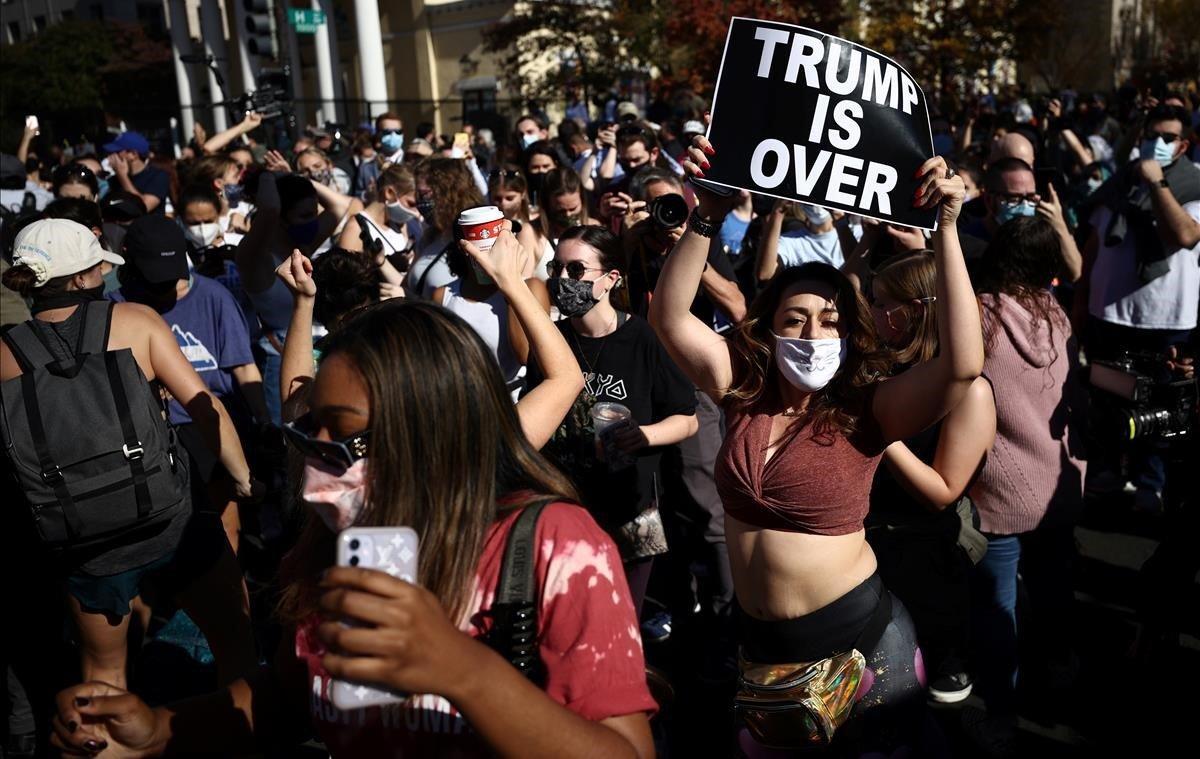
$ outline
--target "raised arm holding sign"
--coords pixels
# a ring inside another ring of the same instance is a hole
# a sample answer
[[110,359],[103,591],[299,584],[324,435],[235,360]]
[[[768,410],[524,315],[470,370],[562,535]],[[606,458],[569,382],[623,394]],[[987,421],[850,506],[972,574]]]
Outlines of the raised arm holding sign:
[[708,138],[722,149],[722,164],[701,175],[711,183],[791,200],[797,200],[912,227],[933,230],[936,216],[932,210],[918,208],[910,201],[919,184],[917,169],[934,154],[927,108],[922,89],[901,66],[885,56],[843,39],[799,26],[735,17],[731,23],[716,88]]

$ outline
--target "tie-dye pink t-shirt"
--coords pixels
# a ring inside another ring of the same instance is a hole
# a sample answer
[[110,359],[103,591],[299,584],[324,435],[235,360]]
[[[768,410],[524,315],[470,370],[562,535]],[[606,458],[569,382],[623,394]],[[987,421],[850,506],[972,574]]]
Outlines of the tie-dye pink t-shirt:
[[[639,712],[653,712],[657,707],[646,686],[641,639],[617,548],[583,508],[567,503],[554,503],[545,508],[537,524],[538,554],[535,573],[541,598],[538,623],[540,653],[546,672],[544,691],[556,702],[592,721]],[[325,648],[315,635],[315,621],[296,630],[296,653],[309,669],[311,714],[320,737],[333,757],[465,757],[491,754],[454,706],[438,695],[414,695],[403,703],[342,712],[329,701],[331,679],[319,664]],[[473,637],[482,637],[490,627],[490,617],[481,613],[491,609],[507,538],[518,512],[514,511],[493,525],[486,535],[469,616],[461,628]]]

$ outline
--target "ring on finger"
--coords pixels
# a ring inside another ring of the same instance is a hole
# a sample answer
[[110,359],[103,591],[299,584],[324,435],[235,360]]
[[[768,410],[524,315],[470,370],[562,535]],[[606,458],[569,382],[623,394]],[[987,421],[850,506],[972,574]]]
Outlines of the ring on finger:
[[946,178],[947,179],[953,178],[956,175],[956,171],[951,167],[947,167]]

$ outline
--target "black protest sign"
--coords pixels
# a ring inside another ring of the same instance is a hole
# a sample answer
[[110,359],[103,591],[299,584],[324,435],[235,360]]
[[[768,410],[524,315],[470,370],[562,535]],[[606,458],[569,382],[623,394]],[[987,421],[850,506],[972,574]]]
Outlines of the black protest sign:
[[708,137],[717,152],[704,176],[714,183],[790,200],[798,200],[911,227],[934,229],[937,211],[913,208],[912,201],[920,180],[914,175],[923,162],[934,155],[927,106],[922,90],[905,69],[887,57],[849,41],[800,26],[738,17],[732,19],[715,93]]

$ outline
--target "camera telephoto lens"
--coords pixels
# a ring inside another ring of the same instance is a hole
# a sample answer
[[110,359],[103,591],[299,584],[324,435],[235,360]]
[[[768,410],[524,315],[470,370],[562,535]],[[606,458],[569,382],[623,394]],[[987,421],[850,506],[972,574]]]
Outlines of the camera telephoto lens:
[[678,228],[686,221],[688,214],[688,206],[682,195],[675,193],[659,196],[651,201],[648,206],[648,211],[655,224],[663,230],[668,230]]

